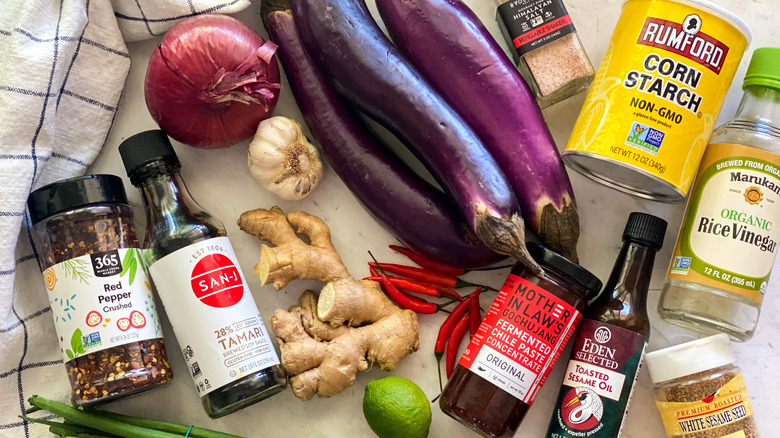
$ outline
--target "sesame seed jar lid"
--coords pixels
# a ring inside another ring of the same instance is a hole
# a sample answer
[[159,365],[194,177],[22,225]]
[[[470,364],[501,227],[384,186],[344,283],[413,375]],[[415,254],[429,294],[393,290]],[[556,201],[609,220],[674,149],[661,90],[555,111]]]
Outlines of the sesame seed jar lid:
[[27,202],[31,220],[34,224],[49,216],[89,205],[112,203],[128,203],[124,186],[121,178],[114,175],[100,174],[75,177],[50,184],[33,191],[29,196]]
[[724,334],[717,335],[708,337],[647,353],[645,359],[651,379],[655,384],[735,363],[736,359],[730,346],[730,341],[728,335]]

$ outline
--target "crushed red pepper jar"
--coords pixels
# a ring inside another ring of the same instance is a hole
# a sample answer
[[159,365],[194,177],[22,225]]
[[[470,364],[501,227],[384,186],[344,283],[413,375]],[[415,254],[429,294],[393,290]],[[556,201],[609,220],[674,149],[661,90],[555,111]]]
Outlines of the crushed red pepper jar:
[[62,356],[72,388],[71,396],[74,405],[83,406],[99,404],[158,387],[171,381],[173,374],[167,358],[157,311],[135,229],[132,214],[121,178],[113,175],[86,175],[51,184],[34,191],[27,200],[32,224],[32,235],[41,265]]
[[539,244],[527,243],[529,252],[545,271],[544,277],[539,276],[519,263],[515,265],[460,360],[452,377],[444,388],[440,401],[442,411],[482,435],[489,437],[509,437],[513,436],[566,345],[577,329],[588,301],[596,296],[602,287],[601,281],[587,270]]

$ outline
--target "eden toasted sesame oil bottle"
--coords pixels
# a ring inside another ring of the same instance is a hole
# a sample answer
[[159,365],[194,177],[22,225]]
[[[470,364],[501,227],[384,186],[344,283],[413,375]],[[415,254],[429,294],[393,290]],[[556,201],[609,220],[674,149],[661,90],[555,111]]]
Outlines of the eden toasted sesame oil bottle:
[[669,322],[707,334],[726,333],[734,340],[744,341],[752,337],[758,321],[761,304],[765,296],[780,237],[780,48],[762,48],[755,51],[743,84],[744,95],[735,118],[714,132],[698,171],[658,308],[660,316]]

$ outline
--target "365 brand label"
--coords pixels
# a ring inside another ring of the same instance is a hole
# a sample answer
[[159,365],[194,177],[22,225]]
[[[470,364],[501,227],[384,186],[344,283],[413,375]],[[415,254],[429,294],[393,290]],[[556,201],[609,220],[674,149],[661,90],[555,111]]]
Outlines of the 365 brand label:
[[195,243],[166,256],[150,266],[150,272],[159,295],[168,310],[168,315],[191,375],[201,396],[241,378],[279,363],[278,359],[250,291],[245,281],[233,249],[227,237],[219,237]]
[[77,257],[57,264],[45,269],[43,273],[63,359],[67,362],[81,356],[117,346],[162,337],[159,321],[147,275],[144,269],[141,250],[133,248],[124,248]]
[[533,403],[538,391],[544,383],[566,344],[573,334],[582,316],[576,309],[550,292],[518,276],[510,274],[460,360],[461,365],[529,405]]

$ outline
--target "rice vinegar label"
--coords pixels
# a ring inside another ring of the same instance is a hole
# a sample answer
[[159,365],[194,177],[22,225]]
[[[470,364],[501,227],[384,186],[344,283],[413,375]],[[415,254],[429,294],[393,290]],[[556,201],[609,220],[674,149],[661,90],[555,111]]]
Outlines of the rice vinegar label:
[[574,333],[582,317],[581,313],[560,298],[519,276],[510,274],[460,360],[459,364],[527,404],[531,406],[539,390],[545,382],[567,343]]
[[705,153],[685,216],[684,224],[678,239],[667,278],[692,282],[717,288],[744,296],[760,304],[766,292],[780,237],[780,157],[760,149],[734,144],[711,144]]
[[201,397],[229,383],[279,363],[277,356],[253,298],[244,278],[232,247],[227,237],[219,237],[198,242],[169,254],[151,265],[149,270],[157,291],[165,307],[189,371]]
[[575,339],[571,357],[566,370],[547,436],[553,438],[602,437],[618,437],[621,430],[634,384],[638,374],[646,345],[646,339],[641,334],[622,328],[586,318],[582,323]]

